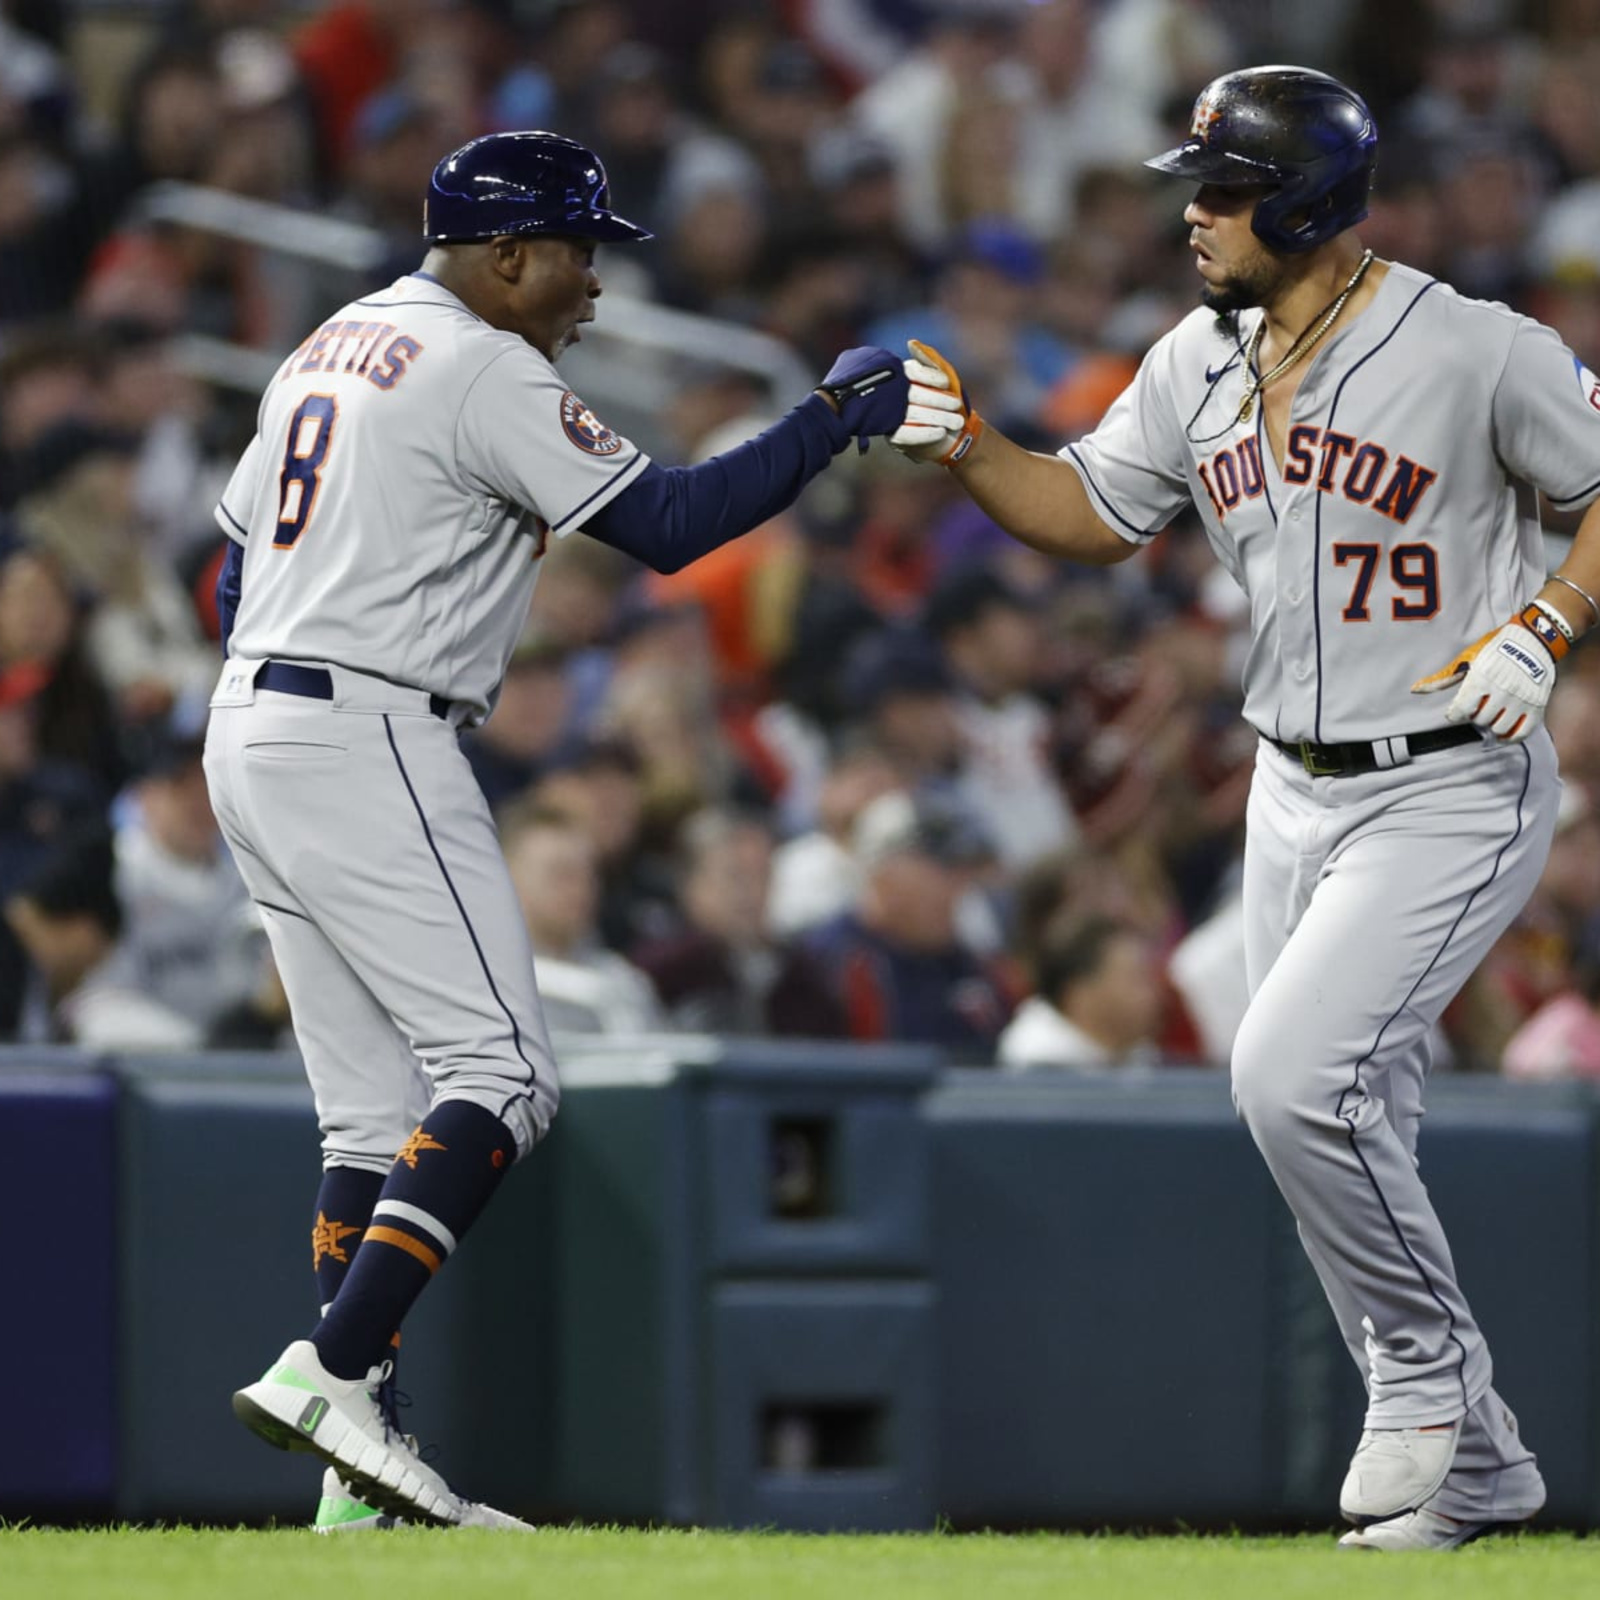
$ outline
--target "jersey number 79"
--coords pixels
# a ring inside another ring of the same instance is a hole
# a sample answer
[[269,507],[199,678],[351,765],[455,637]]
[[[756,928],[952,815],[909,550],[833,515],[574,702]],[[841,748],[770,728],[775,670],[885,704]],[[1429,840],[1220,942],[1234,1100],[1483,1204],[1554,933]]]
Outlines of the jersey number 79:
[[338,413],[337,399],[329,394],[311,394],[302,401],[291,418],[280,475],[280,506],[273,542],[274,548],[291,549],[301,536],[313,510]]

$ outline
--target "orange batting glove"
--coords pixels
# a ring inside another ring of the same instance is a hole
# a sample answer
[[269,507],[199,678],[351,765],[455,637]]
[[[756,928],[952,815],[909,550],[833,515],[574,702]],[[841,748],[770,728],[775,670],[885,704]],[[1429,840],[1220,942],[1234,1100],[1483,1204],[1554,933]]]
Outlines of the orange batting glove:
[[1428,693],[1454,687],[1458,690],[1445,715],[1450,723],[1472,722],[1507,743],[1523,742],[1541,726],[1554,681],[1556,662],[1566,655],[1572,642],[1570,626],[1550,607],[1535,599],[1507,624],[1486,634],[1463,649],[1448,666],[1412,684],[1412,693]]
[[949,466],[962,460],[982,433],[985,424],[968,402],[959,376],[952,365],[932,347],[915,340],[907,341],[914,356],[903,364],[910,385],[905,423],[891,435],[889,443],[913,459]]

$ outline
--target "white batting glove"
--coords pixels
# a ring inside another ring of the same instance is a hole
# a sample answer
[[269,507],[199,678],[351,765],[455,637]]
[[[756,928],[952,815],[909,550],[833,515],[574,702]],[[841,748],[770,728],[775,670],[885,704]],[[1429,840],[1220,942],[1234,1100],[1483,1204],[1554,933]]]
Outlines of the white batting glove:
[[983,431],[984,424],[967,402],[959,377],[952,365],[931,347],[912,339],[908,344],[915,355],[903,363],[909,386],[906,420],[889,438],[890,444],[914,460],[950,465],[961,459]]
[[[1412,684],[1412,693],[1427,693],[1457,686],[1457,693],[1445,713],[1451,723],[1470,722],[1490,732],[1506,744],[1524,741],[1541,727],[1555,679],[1557,655],[1565,655],[1567,643],[1547,620],[1548,609],[1536,600],[1521,615],[1466,647],[1447,667]],[[1545,641],[1553,636],[1559,649]]]
[[[915,359],[906,359],[904,370],[910,386],[905,423],[888,437],[890,444],[914,458],[935,460],[949,448],[951,435],[959,432],[966,418],[961,396],[951,391],[943,371]],[[937,446],[936,450],[923,452],[927,446]]]

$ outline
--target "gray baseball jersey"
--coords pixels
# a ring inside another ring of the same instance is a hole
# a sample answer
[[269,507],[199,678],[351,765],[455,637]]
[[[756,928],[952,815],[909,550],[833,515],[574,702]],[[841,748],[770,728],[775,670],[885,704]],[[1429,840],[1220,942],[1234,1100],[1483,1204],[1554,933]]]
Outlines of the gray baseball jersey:
[[[1235,1100],[1286,1199],[1368,1391],[1368,1428],[1419,1427],[1464,1419],[1455,1464],[1433,1504],[1465,1520],[1516,1520],[1538,1509],[1544,1485],[1493,1385],[1489,1352],[1455,1277],[1450,1251],[1414,1161],[1433,1030],[1446,1007],[1532,891],[1546,858],[1560,788],[1552,745],[1543,731],[1519,746],[1475,741],[1416,754],[1402,737],[1444,727],[1442,697],[1414,697],[1411,686],[1513,615],[1545,580],[1535,488],[1561,507],[1582,507],[1600,491],[1600,385],[1548,329],[1501,306],[1472,301],[1416,271],[1393,264],[1368,304],[1311,354],[1289,409],[1281,468],[1270,451],[1262,406],[1240,421],[1254,311],[1224,335],[1214,314],[1198,309],[1151,350],[1135,381],[1090,436],[1064,450],[1103,521],[1140,544],[1192,503],[1219,559],[1248,595],[1251,640],[1244,670],[1245,716],[1263,735],[1250,797],[1244,874],[1245,966],[1251,998],[1231,1055]],[[1335,777],[1327,754],[1306,764],[1267,742],[1367,745],[1374,770]]]
[[598,420],[529,344],[482,321],[438,282],[419,272],[334,314],[284,363],[263,398],[255,437],[224,493],[217,520],[243,548],[242,595],[208,730],[205,767],[217,816],[268,931],[315,1096],[328,1163],[386,1173],[408,1131],[440,1096],[471,1100],[503,1118],[525,1151],[548,1126],[559,1093],[527,935],[488,808],[457,743],[456,726],[488,714],[523,626],[547,541],[578,526],[643,472],[648,458]]
[[1145,542],[1192,502],[1218,558],[1250,596],[1251,646],[1244,670],[1245,716],[1260,732],[1288,741],[1370,740],[1442,724],[1443,704],[1411,697],[1410,684],[1443,666],[1452,651],[1505,622],[1543,582],[1543,552],[1530,484],[1563,509],[1585,505],[1600,489],[1600,384],[1546,327],[1496,304],[1469,300],[1414,269],[1392,264],[1370,305],[1313,353],[1297,393],[1281,472],[1268,446],[1262,406],[1244,424],[1237,421],[1247,377],[1243,352],[1260,312],[1242,315],[1238,338],[1219,334],[1216,316],[1197,309],[1149,352],[1136,379],[1092,434],[1061,452],[1080,471],[1100,517],[1132,541]]
[[261,401],[257,433],[224,492],[216,519],[244,548],[243,591],[230,648],[236,657],[339,663],[470,706],[475,721],[492,705],[528,610],[547,540],[578,528],[641,472],[649,458],[597,420],[544,356],[516,336],[486,324],[435,280],[417,272],[333,315],[286,360]]

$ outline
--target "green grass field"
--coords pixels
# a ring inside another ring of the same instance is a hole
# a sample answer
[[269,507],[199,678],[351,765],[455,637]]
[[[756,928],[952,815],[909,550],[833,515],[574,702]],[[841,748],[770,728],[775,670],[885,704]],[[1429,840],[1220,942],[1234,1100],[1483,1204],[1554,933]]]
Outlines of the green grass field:
[[1275,1538],[1047,1535],[802,1536],[562,1528],[531,1535],[415,1530],[324,1539],[304,1530],[111,1529],[96,1531],[0,1528],[0,1596],[5,1600],[396,1600],[412,1596],[530,1596],[545,1600],[784,1600],[801,1596],[843,1600],[987,1600],[988,1596],[1046,1595],[1068,1600],[1387,1600],[1560,1600],[1600,1594],[1600,1540],[1557,1534],[1528,1534],[1486,1541],[1451,1554],[1379,1556],[1337,1552],[1330,1535]]

